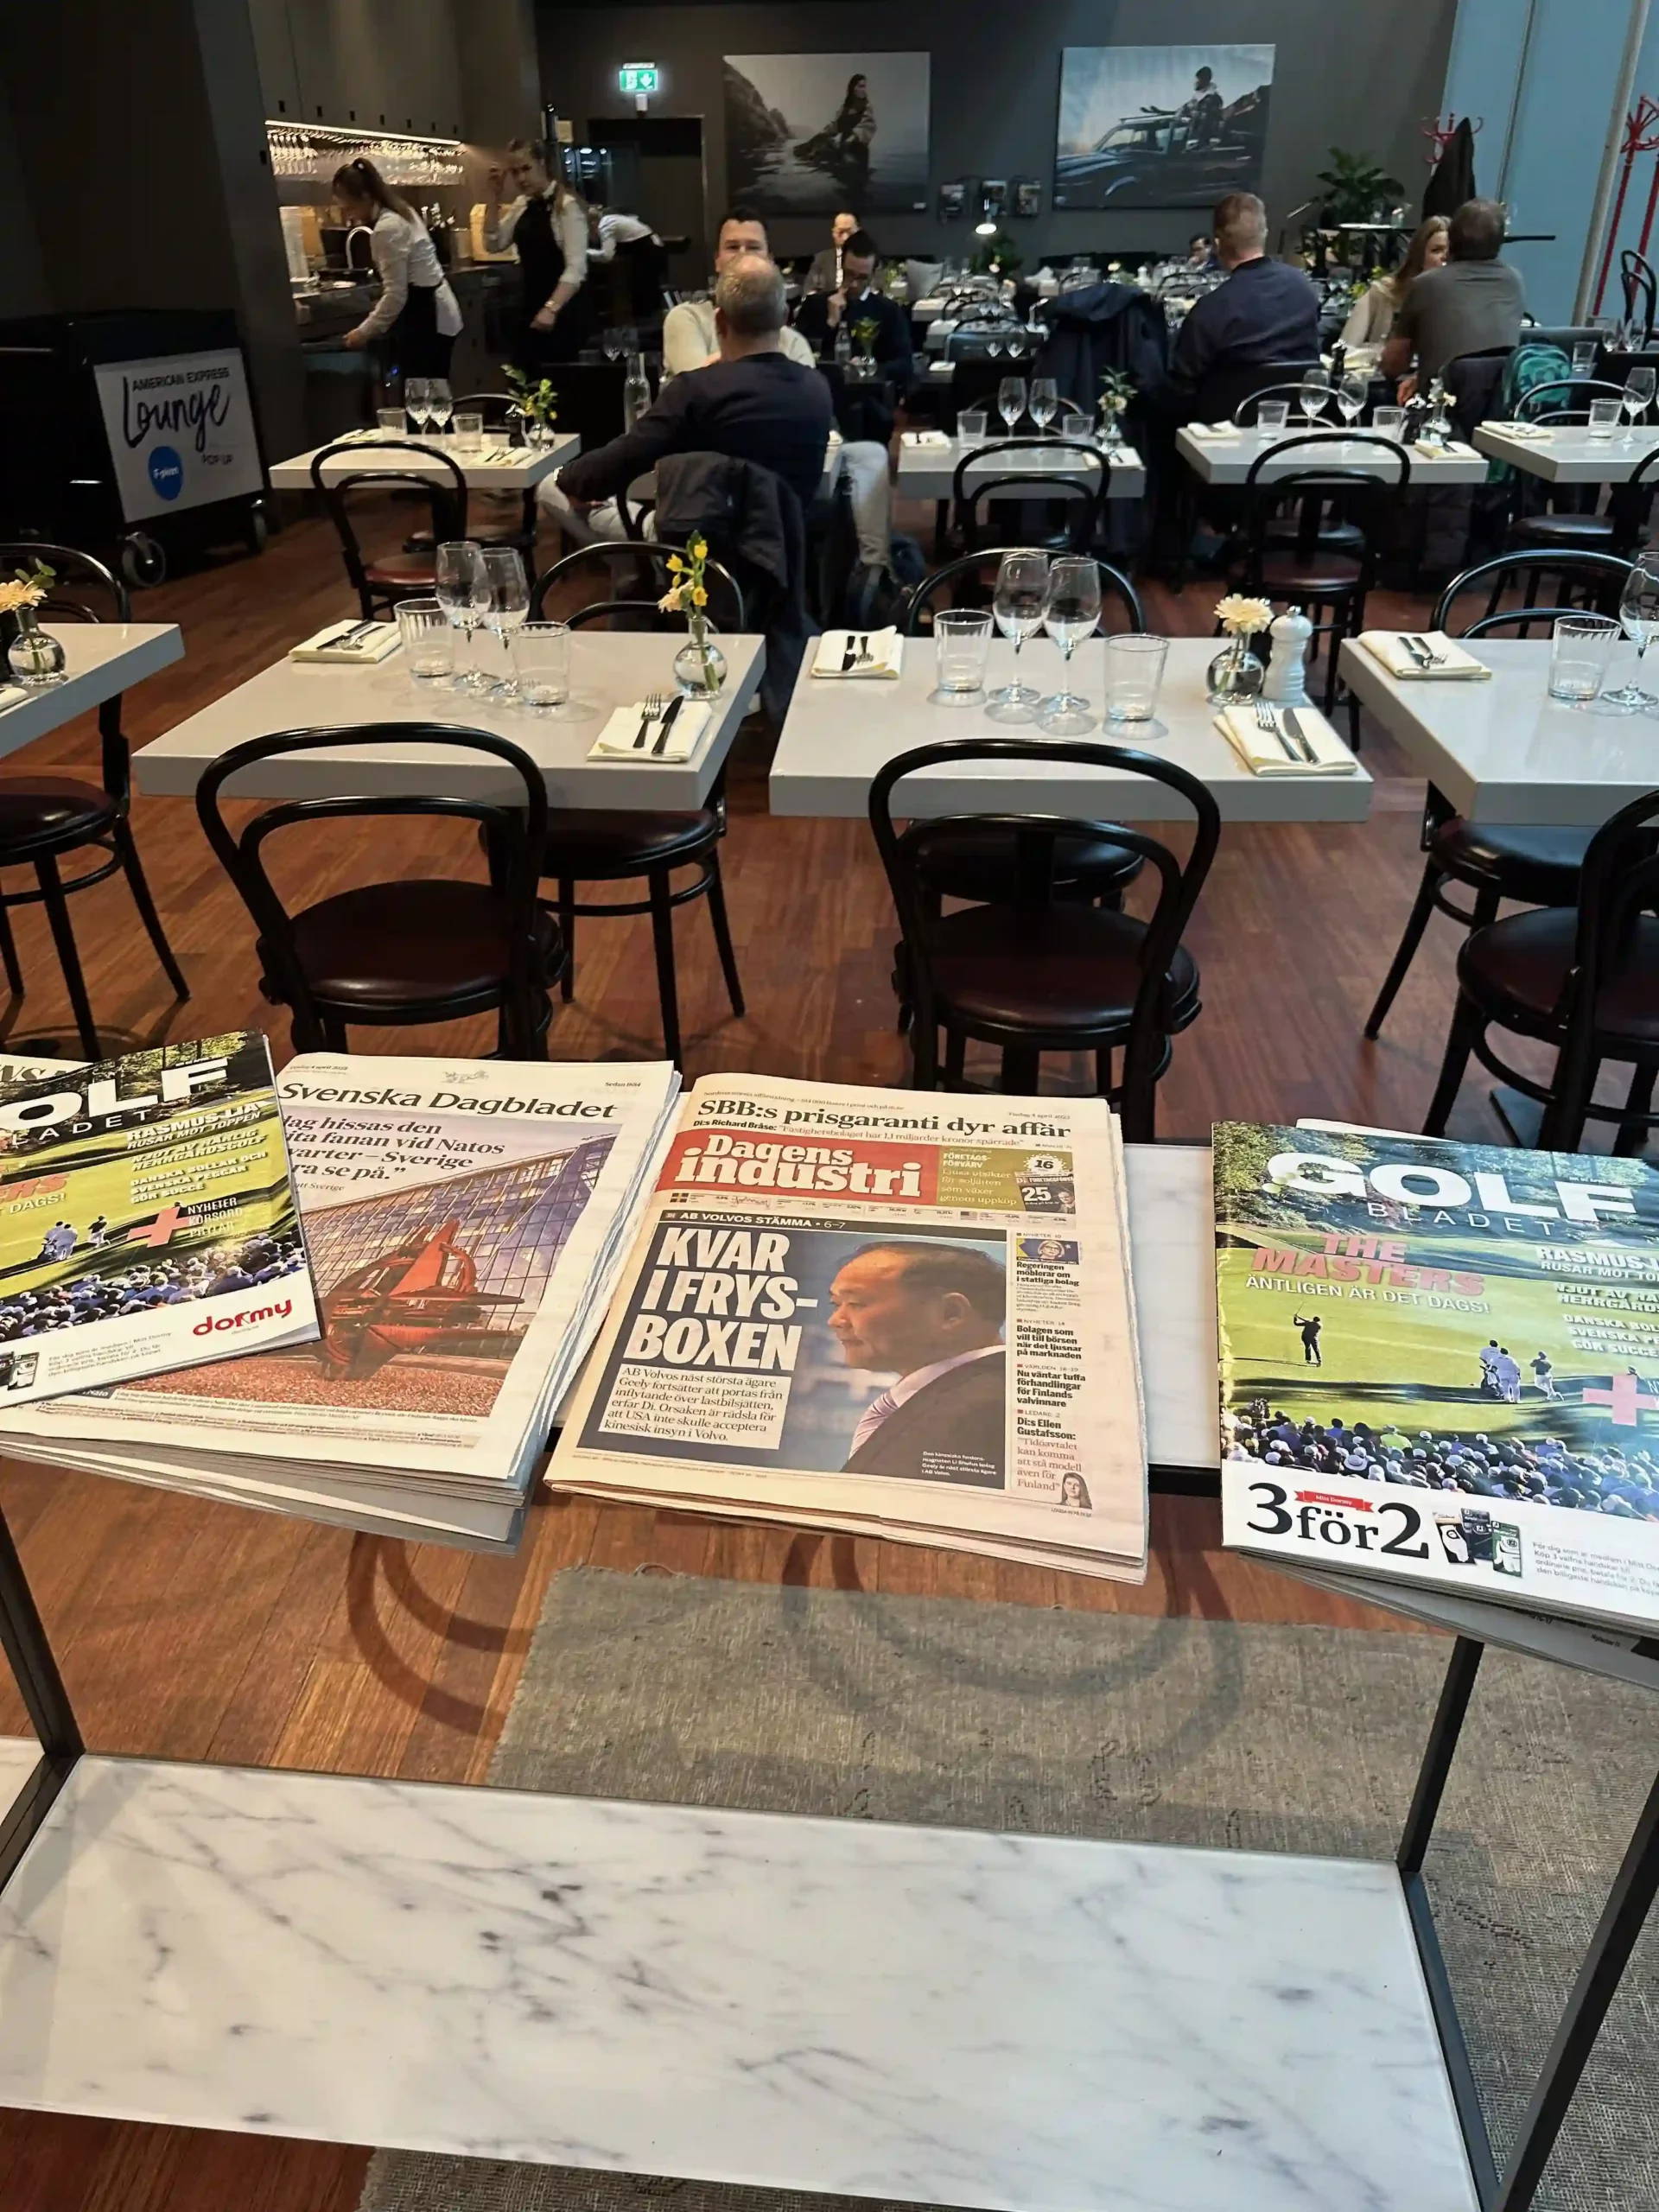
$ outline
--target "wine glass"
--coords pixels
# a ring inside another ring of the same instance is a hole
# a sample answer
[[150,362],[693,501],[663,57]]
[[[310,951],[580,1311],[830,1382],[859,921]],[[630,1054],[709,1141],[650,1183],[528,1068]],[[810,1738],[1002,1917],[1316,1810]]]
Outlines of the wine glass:
[[410,377],[404,380],[404,402],[411,435],[418,437],[422,433],[426,416],[430,382],[427,378]]
[[477,667],[475,650],[471,641],[486,618],[492,593],[483,563],[482,550],[474,541],[448,541],[438,545],[435,558],[435,594],[449,621],[467,638],[470,665],[455,681],[455,689],[478,693],[491,689],[491,680]]
[[1627,445],[1634,443],[1634,425],[1654,398],[1656,387],[1656,372],[1652,366],[1639,366],[1630,369],[1623,390],[1621,403],[1627,417],[1627,429],[1623,442]]
[[1356,372],[1344,376],[1335,395],[1338,410],[1346,425],[1351,429],[1358,421],[1369,399],[1370,381],[1368,376]]
[[1026,411],[1027,402],[1027,389],[1025,378],[1016,376],[1002,378],[999,386],[997,406],[1008,434],[1012,435],[1015,426]]
[[[1624,586],[1618,610],[1618,620],[1626,634],[1637,645],[1638,673],[1647,645],[1659,631],[1659,547],[1643,550],[1637,556]],[[1649,710],[1659,706],[1659,698],[1629,680],[1620,686],[1604,690],[1595,702],[1595,710],[1618,713]]]
[[993,613],[999,631],[1014,641],[1015,664],[1014,682],[988,695],[987,706],[1013,718],[1023,719],[1041,702],[1041,691],[1020,681],[1017,658],[1023,642],[1044,626],[1049,585],[1049,556],[1044,552],[1005,553],[1001,562],[993,599]]
[[1331,397],[1328,372],[1325,368],[1317,366],[1306,371],[1300,384],[1300,397],[1302,410],[1306,420],[1311,423],[1319,421],[1327,401]]
[[508,697],[516,696],[518,688],[512,673],[512,633],[523,626],[529,611],[529,588],[523,563],[517,548],[491,545],[481,550],[481,562],[487,594],[486,621],[500,644],[507,673],[493,685],[497,693]]
[[454,413],[454,400],[450,385],[445,378],[431,378],[426,383],[426,411],[429,429],[433,435],[442,435],[448,432]]
[[1045,436],[1058,410],[1058,395],[1055,380],[1048,377],[1032,379],[1029,389],[1028,411],[1039,433]]
[[602,352],[607,361],[613,364],[622,358],[624,351],[621,329],[616,327],[608,328],[602,334],[601,341]]
[[998,335],[993,334],[987,337],[985,348],[987,359],[994,361],[1001,359],[1003,350],[1002,339]]
[[1095,632],[1101,610],[1101,584],[1097,563],[1090,557],[1067,557],[1053,562],[1043,615],[1043,627],[1060,645],[1063,658],[1062,690],[1040,703],[1038,718],[1043,728],[1055,734],[1081,734],[1095,726],[1087,699],[1066,688],[1072,654],[1077,645]]

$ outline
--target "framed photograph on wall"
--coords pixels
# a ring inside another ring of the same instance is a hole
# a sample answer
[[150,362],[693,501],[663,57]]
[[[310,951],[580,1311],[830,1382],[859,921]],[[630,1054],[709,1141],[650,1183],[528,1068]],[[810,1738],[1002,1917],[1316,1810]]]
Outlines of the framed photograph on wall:
[[1069,48],[1063,50],[1053,200],[1058,208],[1209,207],[1229,191],[1258,189],[1269,112],[1274,47],[1214,43],[1200,46]]
[[844,208],[862,215],[926,207],[928,191],[931,56],[925,52],[724,57],[727,199],[752,205],[763,215],[830,215]]

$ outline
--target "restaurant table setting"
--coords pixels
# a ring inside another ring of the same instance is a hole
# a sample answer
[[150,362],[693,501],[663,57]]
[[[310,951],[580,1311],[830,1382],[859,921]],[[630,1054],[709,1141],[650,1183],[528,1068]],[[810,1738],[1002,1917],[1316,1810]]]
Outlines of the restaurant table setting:
[[1360,634],[1357,643],[1393,677],[1402,681],[1431,680],[1488,681],[1491,671],[1443,632],[1406,633],[1370,631]]
[[1319,709],[1310,707],[1276,707],[1260,698],[1230,703],[1216,717],[1216,727],[1252,774],[1268,778],[1357,773],[1358,762]]
[[651,695],[642,701],[614,709],[588,755],[593,760],[689,761],[710,722],[710,709],[706,702],[689,701],[683,693],[671,699],[662,694]]
[[870,631],[830,630],[821,635],[810,669],[812,678],[834,680],[896,680],[901,672],[905,640],[895,627]]
[[359,620],[332,623],[290,650],[289,658],[298,663],[332,663],[342,664],[372,664],[387,658],[399,649],[402,642],[398,622],[393,621]]

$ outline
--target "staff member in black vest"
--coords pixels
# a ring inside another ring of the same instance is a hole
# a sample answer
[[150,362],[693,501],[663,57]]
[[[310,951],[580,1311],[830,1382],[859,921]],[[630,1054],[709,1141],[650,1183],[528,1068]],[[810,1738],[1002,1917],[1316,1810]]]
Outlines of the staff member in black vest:
[[387,185],[372,162],[359,158],[337,169],[333,181],[334,193],[347,224],[370,227],[372,259],[382,285],[379,297],[365,319],[345,337],[344,346],[355,351],[384,338],[387,377],[448,378],[454,339],[462,327],[462,317],[429,233],[409,203]]
[[[525,370],[576,359],[592,334],[595,320],[586,282],[589,240],[588,207],[559,174],[557,153],[544,142],[512,142],[508,172],[491,171],[484,224],[485,241],[493,252],[515,248],[522,273],[522,323],[517,351]],[[498,197],[508,176],[519,196],[503,211]]]

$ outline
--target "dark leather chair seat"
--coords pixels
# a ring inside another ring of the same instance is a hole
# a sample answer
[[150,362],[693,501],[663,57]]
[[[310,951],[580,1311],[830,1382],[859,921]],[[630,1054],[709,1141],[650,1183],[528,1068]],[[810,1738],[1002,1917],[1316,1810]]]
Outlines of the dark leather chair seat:
[[369,585],[393,588],[434,588],[435,582],[435,557],[433,553],[386,556],[365,563],[364,574]]
[[[911,846],[918,874],[938,895],[988,904],[1009,899],[1016,866],[1014,833],[992,827],[940,825],[935,830],[921,830]],[[1057,890],[1101,897],[1120,894],[1141,871],[1141,856],[1116,843],[1103,833],[1098,837],[1061,836],[1055,840],[1053,877]]]
[[[1555,1037],[1560,1033],[1556,1011],[1573,959],[1578,917],[1573,909],[1537,910],[1503,918],[1466,938],[1459,956],[1459,982],[1483,1013],[1523,1033]],[[1659,1051],[1659,920],[1643,914],[1637,922],[1628,957],[1605,986],[1596,1011],[1596,1027],[1606,1037],[1628,1040],[1646,1051]]]
[[1321,544],[1302,550],[1268,551],[1262,564],[1262,589],[1264,596],[1277,597],[1297,594],[1325,596],[1357,590],[1360,581],[1361,565],[1359,560],[1332,551]]
[[[292,930],[300,965],[316,998],[343,1007],[382,1007],[497,988],[510,959],[502,904],[487,886],[461,880],[418,880],[361,887],[326,899],[293,916]],[[537,909],[537,939],[550,959],[558,940],[551,917]]]
[[707,807],[688,812],[662,814],[626,810],[550,810],[543,876],[598,880],[638,874],[696,858],[720,833],[721,819],[715,809]]
[[[1089,1033],[1129,1020],[1139,981],[1139,956],[1146,925],[1133,917],[1077,904],[1026,911],[995,906],[975,906],[947,917],[938,926],[930,965],[944,1008],[964,1023],[1020,1024],[1039,1031]],[[1198,973],[1190,954],[1179,948],[1171,969],[1169,1027],[1185,1027],[1198,1013]]]
[[71,779],[44,777],[0,780],[0,844],[62,838],[80,842],[96,836],[114,823],[119,812],[118,803],[99,786]]
[[1481,878],[1499,886],[1504,897],[1523,904],[1545,907],[1570,906],[1575,902],[1585,853],[1594,830],[1586,827],[1477,825],[1459,817],[1446,823],[1433,835],[1429,851],[1436,866],[1462,882]]
[[1587,513],[1548,512],[1524,517],[1515,524],[1514,536],[1518,543],[1535,544],[1559,544],[1585,550],[1611,550],[1614,534],[1613,524],[1609,516]]

